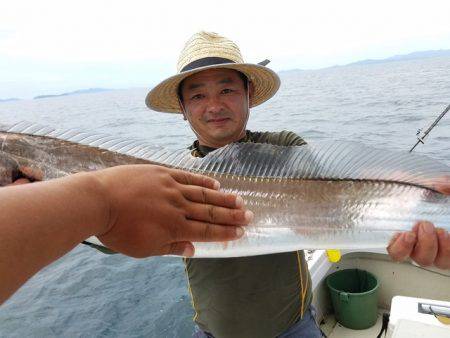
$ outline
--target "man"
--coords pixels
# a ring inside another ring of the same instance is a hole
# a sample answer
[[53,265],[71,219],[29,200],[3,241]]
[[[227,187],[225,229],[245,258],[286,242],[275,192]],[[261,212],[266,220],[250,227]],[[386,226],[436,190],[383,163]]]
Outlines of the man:
[[[321,337],[321,333],[314,320],[311,310],[311,282],[303,251],[269,255],[224,259],[185,259],[186,269],[195,314],[194,320],[202,330],[203,337]],[[290,132],[271,133],[249,132],[246,128],[250,108],[262,103],[274,95],[279,87],[279,78],[273,71],[260,65],[244,63],[238,47],[231,41],[214,33],[201,32],[194,35],[186,44],[180,55],[177,67],[178,73],[162,82],[150,91],[146,99],[147,106],[155,111],[181,113],[198,138],[191,147],[192,155],[201,157],[213,150],[233,142],[245,142],[268,143],[286,146],[300,146],[306,143],[300,137]],[[450,242],[445,231],[437,231],[431,223],[423,222],[417,224],[412,231],[397,235],[388,248],[393,259],[400,260],[410,256],[420,264],[427,265],[433,264],[445,268],[450,268]]]
[[[133,165],[116,167],[100,171],[79,174],[46,182],[0,188],[0,305],[35,273],[73,248],[88,237],[95,235],[108,247],[118,252],[135,257],[170,254],[192,256],[194,252],[192,241],[223,241],[239,238],[244,230],[239,226],[249,223],[242,198],[217,191],[220,183],[207,177],[151,165]],[[210,223],[210,213],[215,215],[215,221]]]

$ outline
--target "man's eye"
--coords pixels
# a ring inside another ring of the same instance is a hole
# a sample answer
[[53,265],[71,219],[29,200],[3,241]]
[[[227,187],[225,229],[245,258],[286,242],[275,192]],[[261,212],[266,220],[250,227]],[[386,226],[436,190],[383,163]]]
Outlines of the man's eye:
[[203,96],[202,94],[197,94],[193,96],[192,95],[191,100],[198,100],[204,97]]
[[232,89],[226,88],[228,89],[224,89],[223,88],[222,93],[226,94],[231,93],[234,91]]

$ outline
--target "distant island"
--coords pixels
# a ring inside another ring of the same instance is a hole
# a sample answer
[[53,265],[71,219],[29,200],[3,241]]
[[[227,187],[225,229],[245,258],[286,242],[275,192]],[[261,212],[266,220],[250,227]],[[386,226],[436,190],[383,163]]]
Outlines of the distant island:
[[383,59],[368,59],[355,62],[346,65],[346,66],[351,65],[361,65],[374,64],[390,62],[411,60],[428,58],[437,57],[450,57],[450,50],[432,50],[428,51],[423,51],[413,52],[408,54],[398,55],[390,57]]
[[40,95],[33,98],[34,99],[39,99],[56,97],[67,96],[82,94],[90,94],[94,93],[103,92],[114,90],[113,89],[99,88],[88,88],[90,89],[86,89],[78,90],[74,91],[60,94],[44,95]]
[[21,99],[17,98],[7,98],[5,99],[0,99],[0,102],[7,102],[18,101]]
[[[450,50],[431,50],[427,51],[423,51],[413,52],[408,54],[398,55],[382,59],[369,59],[358,61],[343,65],[335,65],[330,67],[326,67],[323,69],[330,68],[339,67],[343,67],[357,65],[365,65],[385,63],[399,61],[403,61],[420,59],[424,59],[436,57],[450,57]],[[287,70],[283,70],[278,73],[281,73],[293,71],[304,71],[307,69],[291,69]]]

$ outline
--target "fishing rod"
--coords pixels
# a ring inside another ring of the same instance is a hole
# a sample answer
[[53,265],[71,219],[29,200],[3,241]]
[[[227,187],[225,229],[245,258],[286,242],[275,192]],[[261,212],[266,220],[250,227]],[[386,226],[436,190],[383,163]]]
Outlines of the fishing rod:
[[425,138],[430,132],[439,122],[445,115],[450,109],[450,105],[449,104],[446,108],[431,125],[423,134],[423,136],[420,136],[421,130],[421,129],[418,130],[416,135],[418,140],[415,145],[411,148],[409,152],[412,152],[419,143],[420,143],[424,144],[424,140]]

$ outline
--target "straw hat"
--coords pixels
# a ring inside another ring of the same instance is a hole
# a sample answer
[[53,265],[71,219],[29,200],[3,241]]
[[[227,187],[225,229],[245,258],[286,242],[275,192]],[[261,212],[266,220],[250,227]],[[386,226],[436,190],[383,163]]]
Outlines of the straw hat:
[[187,42],[180,55],[177,66],[177,74],[163,81],[151,90],[148,94],[145,101],[147,106],[151,109],[160,112],[181,113],[181,108],[178,99],[178,88],[180,83],[186,78],[201,71],[213,68],[222,68],[233,69],[245,74],[253,84],[254,88],[254,94],[250,103],[250,107],[256,106],[271,98],[278,91],[280,84],[280,79],[276,73],[263,65],[244,63],[238,46],[230,40],[215,33],[207,32],[202,31],[193,35]]

